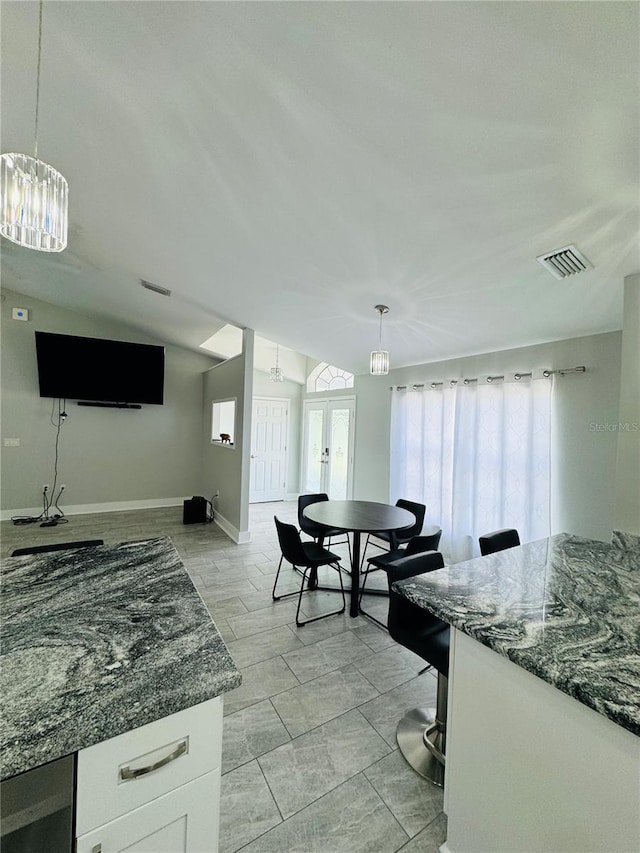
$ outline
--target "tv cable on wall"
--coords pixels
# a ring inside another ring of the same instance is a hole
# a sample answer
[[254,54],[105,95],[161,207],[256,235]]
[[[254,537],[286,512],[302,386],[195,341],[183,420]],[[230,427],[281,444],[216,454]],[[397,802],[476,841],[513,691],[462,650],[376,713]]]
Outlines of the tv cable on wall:
[[50,416],[50,422],[56,428],[54,459],[53,483],[50,490],[48,484],[44,485],[42,491],[42,512],[37,516],[15,516],[11,519],[14,524],[30,524],[39,522],[41,527],[52,527],[69,522],[59,504],[62,494],[66,487],[63,483],[58,487],[59,442],[61,429],[67,417],[65,409],[66,400],[57,399],[57,412],[56,409],[56,400],[53,400]]

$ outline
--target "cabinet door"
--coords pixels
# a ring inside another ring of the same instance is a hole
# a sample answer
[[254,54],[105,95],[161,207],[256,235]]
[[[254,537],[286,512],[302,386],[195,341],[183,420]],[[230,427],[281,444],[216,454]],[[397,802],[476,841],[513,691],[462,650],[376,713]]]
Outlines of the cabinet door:
[[[220,767],[221,753],[223,708],[220,696],[81,750],[78,754],[76,812],[76,835],[82,836],[155,799]],[[156,765],[157,769],[124,780],[123,771],[138,771]]]
[[82,836],[77,839],[77,853],[218,853],[218,841],[220,784],[220,769],[203,776],[109,823]]

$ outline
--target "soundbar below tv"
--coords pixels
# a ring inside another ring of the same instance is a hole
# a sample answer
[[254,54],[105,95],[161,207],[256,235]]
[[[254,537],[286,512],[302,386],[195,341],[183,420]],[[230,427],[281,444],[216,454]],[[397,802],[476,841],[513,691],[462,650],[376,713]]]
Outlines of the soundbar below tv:
[[129,342],[35,331],[40,396],[109,404],[163,404],[165,347]]

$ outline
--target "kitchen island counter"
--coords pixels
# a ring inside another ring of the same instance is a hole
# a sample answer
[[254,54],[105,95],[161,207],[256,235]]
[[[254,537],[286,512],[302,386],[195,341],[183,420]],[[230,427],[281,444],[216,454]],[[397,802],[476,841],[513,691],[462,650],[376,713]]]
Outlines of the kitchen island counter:
[[206,701],[240,685],[241,677],[169,537],[144,541],[10,558],[3,561],[1,594],[2,656],[0,664],[1,776],[2,780]]
[[640,611],[640,553],[631,539],[614,545],[562,534],[445,568],[395,585],[396,591],[451,624],[444,809],[448,817],[447,840],[440,853],[614,853],[636,853],[640,848],[640,669],[638,618]]
[[455,565],[396,585],[399,592],[456,628],[636,735],[640,735],[640,551],[561,533],[546,539]]

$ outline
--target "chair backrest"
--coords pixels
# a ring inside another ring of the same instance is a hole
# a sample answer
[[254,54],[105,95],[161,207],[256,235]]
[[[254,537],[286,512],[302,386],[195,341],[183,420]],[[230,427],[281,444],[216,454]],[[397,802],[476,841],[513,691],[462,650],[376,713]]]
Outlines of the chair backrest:
[[437,551],[442,533],[441,528],[435,533],[427,535],[414,536],[408,543],[403,558],[427,551]]
[[409,579],[444,567],[444,561],[441,552],[426,552],[402,558],[389,565],[387,569],[387,576],[389,584],[389,594],[388,629],[391,637],[405,646],[407,637],[423,632],[427,628],[445,627],[446,623],[392,590],[391,586],[394,582]]
[[396,506],[400,508],[405,509],[412,513],[416,519],[415,524],[408,528],[401,530],[395,531],[395,537],[398,542],[406,542],[412,538],[421,534],[422,529],[426,512],[426,505],[403,499],[396,500]]
[[12,556],[18,556],[58,551],[63,550],[68,550],[104,545],[104,540],[100,539],[92,540],[78,541],[34,546],[16,549],[12,552]]
[[314,537],[324,533],[325,528],[317,523],[312,521],[304,516],[303,512],[306,507],[314,503],[329,500],[328,494],[324,493],[312,493],[298,496],[298,525],[302,531]]
[[300,535],[295,525],[282,522],[274,514],[274,521],[276,526],[278,538],[282,554],[285,559],[293,565],[298,566],[306,566],[308,562],[300,537]]
[[519,546],[520,542],[519,536],[516,529],[508,528],[499,530],[483,535],[479,537],[479,546],[481,555],[486,556],[500,551]]

